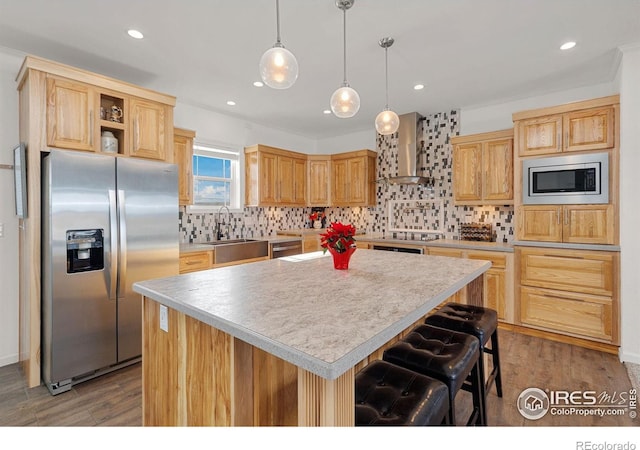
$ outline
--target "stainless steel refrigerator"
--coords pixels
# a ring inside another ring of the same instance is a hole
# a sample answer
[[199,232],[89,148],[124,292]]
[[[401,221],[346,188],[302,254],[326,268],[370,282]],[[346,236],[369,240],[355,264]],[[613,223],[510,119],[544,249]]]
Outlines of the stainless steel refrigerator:
[[52,150],[43,159],[42,170],[42,377],[53,395],[70,390],[77,383],[140,361],[142,341],[142,313],[141,296],[132,290],[133,282],[178,274],[179,257],[178,198],[177,165],[140,159],[116,157],[63,150]]

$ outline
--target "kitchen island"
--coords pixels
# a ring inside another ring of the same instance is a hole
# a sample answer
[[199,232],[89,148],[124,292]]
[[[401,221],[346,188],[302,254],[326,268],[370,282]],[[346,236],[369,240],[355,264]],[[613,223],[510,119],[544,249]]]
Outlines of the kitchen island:
[[204,271],[135,283],[134,290],[143,295],[143,425],[210,425],[233,426],[271,425],[354,425],[354,374],[368,362],[381,356],[381,351],[459,289],[466,289],[469,303],[482,304],[482,274],[491,267],[491,262],[444,257],[404,254],[358,249],[352,257],[349,270],[335,270],[330,256],[320,252]]

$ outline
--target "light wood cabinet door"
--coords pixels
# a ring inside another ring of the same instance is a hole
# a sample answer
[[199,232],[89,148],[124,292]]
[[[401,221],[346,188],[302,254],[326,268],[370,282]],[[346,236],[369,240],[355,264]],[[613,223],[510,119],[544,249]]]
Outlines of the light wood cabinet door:
[[353,158],[348,160],[348,189],[349,202],[354,205],[359,204],[365,204],[367,200],[367,188],[366,167],[366,158],[365,156]]
[[307,197],[307,161],[302,159],[294,158],[293,163],[294,192],[293,203],[298,206],[305,206]]
[[173,154],[173,160],[178,166],[178,183],[179,205],[191,205],[193,201],[193,140],[195,136],[195,132],[188,130],[174,128]]
[[528,205],[519,207],[517,224],[518,239],[535,241],[598,244],[614,244],[615,239],[613,205]]
[[560,114],[524,120],[520,121],[518,125],[520,138],[519,151],[519,156],[529,156],[553,153],[562,152],[562,136],[563,116]]
[[308,159],[308,188],[309,206],[330,206],[330,196],[331,162],[328,157],[323,159]]
[[96,147],[96,140],[95,136],[97,132],[95,112],[95,107],[97,100],[97,93],[91,86],[79,82],[48,76],[47,81],[47,145],[53,147],[78,150],[94,151]]
[[167,114],[166,107],[161,104],[141,99],[132,98],[130,102],[130,123],[132,140],[132,144],[129,152],[129,156],[160,160],[166,160],[167,148],[166,140],[168,135],[167,123]]
[[259,155],[259,202],[262,204],[276,204],[278,200],[277,187],[278,182],[277,178],[278,174],[277,156],[273,154],[264,152],[260,152]]
[[335,206],[344,206],[349,204],[348,187],[348,160],[336,160],[332,162],[332,179],[333,181],[332,186],[333,202]]
[[276,198],[279,203],[290,205],[295,203],[294,198],[295,198],[294,167],[294,159],[289,157],[277,156],[277,180],[276,178],[277,191]]
[[483,181],[482,196],[483,200],[493,201],[513,201],[513,143],[512,139],[504,139],[506,140],[493,141],[485,143],[483,147],[482,161],[483,173],[480,175]]
[[505,321],[507,318],[506,313],[507,309],[506,302],[506,274],[504,270],[499,270],[491,269],[484,273],[484,293],[483,297],[484,301],[484,306],[492,309],[496,311],[499,320]]
[[210,251],[204,251],[200,252],[190,252],[181,254],[179,258],[179,273],[187,273],[202,270],[206,270],[212,267],[213,261],[213,253]]
[[523,286],[520,290],[520,320],[522,324],[556,332],[562,332],[567,334],[610,342],[614,341],[613,334],[613,322],[612,303],[610,298],[584,295],[566,292],[535,288]]
[[614,220],[613,205],[572,205],[564,207],[563,241],[570,243],[609,244],[614,244]]
[[275,180],[276,188],[276,200],[279,204],[304,206],[306,201],[306,161],[301,159],[283,156],[277,156],[277,179]]
[[564,151],[578,151],[614,148],[614,107],[606,107],[604,108],[597,108],[567,113],[564,116],[564,121],[563,126],[565,131],[564,142]]
[[453,157],[453,177],[455,181],[454,186],[454,198],[456,202],[477,201],[482,200],[481,169],[482,170],[482,143],[472,143],[470,144],[462,144],[455,146]]
[[517,228],[519,240],[527,240],[547,242],[562,242],[563,231],[562,218],[563,211],[562,206],[554,205],[528,205],[518,207]]

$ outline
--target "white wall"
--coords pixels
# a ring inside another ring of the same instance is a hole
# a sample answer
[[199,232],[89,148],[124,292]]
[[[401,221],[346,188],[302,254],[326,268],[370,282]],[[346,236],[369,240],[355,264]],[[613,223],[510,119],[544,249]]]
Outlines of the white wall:
[[178,99],[174,112],[174,123],[176,127],[189,129],[196,131],[196,140],[225,146],[240,149],[246,146],[257,144],[262,144],[305,153],[315,153],[315,140],[269,128],[216,112],[198,107],[181,103]]
[[316,146],[316,153],[321,154],[341,153],[356,150],[367,149],[375,151],[377,147],[376,140],[377,136],[373,122],[371,125],[371,129],[340,136],[323,139],[318,140]]
[[620,353],[621,360],[640,364],[640,328],[638,324],[640,317],[640,249],[640,238],[637,233],[640,228],[640,203],[638,199],[638,171],[640,164],[640,42],[635,45],[623,48],[623,56],[620,79],[621,113],[620,186],[621,184],[620,213],[621,267],[621,328],[622,344]]
[[621,187],[620,198],[621,268],[622,275],[620,299],[621,305],[621,337],[620,360],[640,363],[640,328],[637,323],[640,316],[640,279],[638,275],[640,264],[640,239],[637,234],[640,227],[640,205],[637,200],[637,170],[640,166],[640,83],[640,44],[623,49],[621,66],[612,82],[540,96],[533,97],[481,107],[461,107],[461,134],[465,135],[498,130],[512,127],[512,114],[516,112],[617,94],[621,95],[621,125],[620,170]]
[[477,107],[473,106],[461,108],[461,125],[460,134],[465,135],[508,129],[513,126],[512,117],[513,113],[527,110],[559,105],[566,103],[585,100],[612,95],[620,93],[616,84],[613,80],[612,82],[573,89],[541,96],[531,97],[485,106]]
[[[19,321],[18,308],[18,221],[15,214],[14,197],[13,174],[12,170],[0,169],[0,223],[4,225],[4,237],[0,237],[0,366],[7,365],[18,361],[18,325]],[[13,165],[13,149],[19,142],[18,113],[18,94],[16,88],[15,78],[25,55],[0,47],[0,115],[0,164]]]

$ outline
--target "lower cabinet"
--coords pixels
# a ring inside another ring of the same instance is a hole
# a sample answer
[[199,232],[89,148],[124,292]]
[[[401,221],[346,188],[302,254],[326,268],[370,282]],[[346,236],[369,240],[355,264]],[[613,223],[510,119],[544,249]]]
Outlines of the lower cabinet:
[[517,247],[515,251],[519,267],[517,278],[519,301],[519,323],[525,326],[566,335],[615,345],[619,345],[619,302],[619,253],[615,252],[550,248]]
[[215,258],[215,250],[205,251],[184,252],[180,254],[179,261],[179,272],[180,274],[221,267],[237,265],[269,259],[268,255],[263,257],[248,259],[244,259],[228,262],[220,263],[216,263]]
[[[513,279],[513,254],[505,252],[486,251],[436,247],[426,247],[427,251],[429,255],[465,258],[491,261],[492,265],[490,269],[484,274],[483,289],[483,296],[484,306],[496,310],[500,321],[508,323],[514,323],[514,305],[513,300],[514,296]],[[455,301],[461,303],[466,303],[466,300],[460,292],[453,296],[449,301]]]
[[201,251],[197,252],[181,253],[179,259],[179,272],[180,274],[209,269],[213,266],[213,251]]

